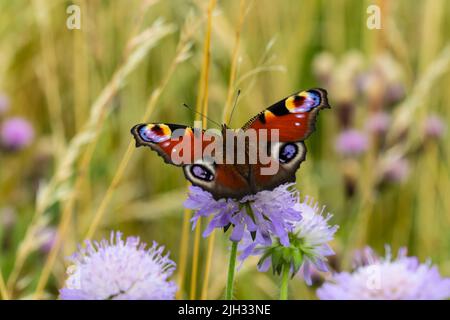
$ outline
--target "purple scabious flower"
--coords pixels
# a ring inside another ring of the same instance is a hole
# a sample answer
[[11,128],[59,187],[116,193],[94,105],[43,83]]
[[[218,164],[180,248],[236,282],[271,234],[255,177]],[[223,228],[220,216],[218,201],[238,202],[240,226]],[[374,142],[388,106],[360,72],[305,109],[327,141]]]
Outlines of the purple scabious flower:
[[425,132],[426,136],[431,138],[438,139],[442,138],[444,135],[446,131],[446,125],[442,119],[438,116],[436,115],[432,115],[427,118],[425,124]]
[[22,118],[16,117],[5,120],[1,127],[0,136],[0,144],[4,147],[11,150],[18,150],[22,149],[27,146],[31,143],[34,137],[34,132],[33,128],[29,122]]
[[357,130],[353,129],[348,129],[350,130],[343,131],[338,137],[336,141],[335,147],[336,151],[343,155],[350,156],[356,156],[361,154],[368,149],[368,140],[365,134]]
[[308,285],[312,285],[312,273],[314,269],[324,272],[328,272],[327,257],[333,255],[334,253],[329,244],[333,239],[338,227],[329,225],[332,214],[323,215],[324,207],[319,208],[319,205],[307,197],[304,202],[297,202],[296,207],[300,212],[302,216],[301,220],[292,221],[293,227],[289,233],[290,247],[284,247],[280,245],[280,241],[275,237],[272,241],[273,244],[269,246],[262,245],[252,241],[247,237],[240,247],[242,254],[238,257],[242,261],[251,255],[257,255],[261,256],[258,266],[259,271],[265,272],[272,266],[275,273],[280,273],[283,266],[289,267],[292,274],[300,273],[303,277]]
[[54,245],[56,240],[57,235],[57,231],[55,227],[51,226],[46,226],[39,231],[37,235],[37,240],[40,244],[39,249],[44,253],[49,253]]
[[405,248],[400,249],[396,260],[392,259],[389,247],[385,258],[379,258],[375,256],[368,259],[352,273],[344,272],[335,274],[332,280],[326,283],[317,290],[317,296],[323,300],[437,300],[450,298],[450,278],[442,278],[436,266],[432,266],[429,261],[425,263],[421,264],[417,257],[407,257]]
[[367,246],[364,249],[356,251],[353,256],[352,266],[355,270],[356,269],[360,267],[366,266],[380,262],[380,257],[375,253],[371,247]]
[[382,170],[383,178],[387,181],[394,183],[404,183],[407,179],[409,175],[410,171],[410,165],[408,160],[404,158],[394,158],[388,160],[385,164]]
[[168,258],[168,254],[164,256],[162,254],[164,249],[155,242],[148,250],[145,243],[141,243],[139,237],[129,237],[123,240],[120,232],[111,232],[110,242],[104,239],[99,242],[86,241],[86,247],[81,249],[71,257],[72,265],[67,269],[68,277],[64,288],[60,290],[60,298],[66,300],[173,300],[177,289],[174,282],[168,280],[175,268],[175,263]]
[[189,209],[196,210],[192,219],[194,228],[200,217],[213,217],[203,234],[204,237],[208,236],[215,228],[227,228],[233,225],[233,230],[229,239],[237,243],[243,238],[244,234],[249,234],[253,239],[259,243],[267,245],[271,243],[271,234],[275,235],[280,238],[281,243],[286,246],[289,246],[289,241],[288,232],[293,228],[290,222],[301,219],[300,211],[295,207],[298,197],[297,192],[292,192],[289,188],[294,184],[288,183],[279,186],[271,191],[261,191],[254,195],[250,195],[245,197],[240,200],[228,199],[215,200],[210,193],[196,186],[190,186],[188,198],[184,203],[184,206]]
[[391,117],[388,113],[382,112],[378,112],[369,116],[369,117],[366,124],[368,131],[375,134],[382,134],[386,133],[389,127],[391,121]]

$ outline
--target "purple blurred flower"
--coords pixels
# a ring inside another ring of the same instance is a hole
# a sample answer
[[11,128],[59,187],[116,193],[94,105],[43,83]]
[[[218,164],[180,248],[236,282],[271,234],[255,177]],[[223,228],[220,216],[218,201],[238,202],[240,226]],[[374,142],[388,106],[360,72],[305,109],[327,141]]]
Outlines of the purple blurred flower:
[[293,192],[288,189],[294,184],[288,183],[278,187],[271,191],[261,191],[254,195],[247,196],[240,200],[226,199],[215,200],[210,193],[196,186],[191,186],[188,198],[184,203],[185,207],[196,211],[192,220],[194,228],[200,216],[206,217],[211,216],[213,217],[203,234],[204,237],[208,236],[215,228],[226,228],[232,225],[233,229],[230,240],[238,242],[242,239],[245,233],[249,234],[259,243],[267,245],[271,243],[271,239],[270,235],[273,234],[280,238],[283,245],[288,246],[289,244],[288,232],[293,228],[289,221],[299,220],[301,217],[300,213],[295,206],[298,197],[297,192]]
[[334,254],[328,243],[333,240],[334,235],[339,226],[330,226],[328,223],[332,215],[323,216],[324,207],[320,208],[317,204],[307,198],[304,202],[297,202],[296,207],[302,215],[302,220],[291,221],[294,228],[289,232],[290,246],[288,247],[281,246],[280,242],[275,236],[272,241],[272,245],[263,245],[256,242],[252,242],[247,235],[240,247],[242,253],[238,259],[242,261],[251,255],[262,256],[258,264],[258,269],[263,272],[267,271],[271,265],[275,273],[280,273],[283,266],[288,266],[293,274],[300,272],[308,285],[312,284],[311,276],[314,268],[323,272],[328,272],[327,257]]
[[381,134],[385,133],[388,129],[391,121],[391,118],[389,114],[384,112],[378,112],[369,116],[369,118],[366,125],[369,132],[376,134]]
[[403,84],[399,83],[392,83],[387,86],[385,96],[386,102],[389,104],[394,104],[402,100],[405,96],[405,88]]
[[173,300],[177,289],[175,282],[169,282],[168,279],[174,271],[175,263],[168,258],[168,254],[163,257],[162,253],[164,248],[155,243],[148,250],[145,243],[141,243],[138,237],[129,237],[123,240],[120,232],[111,232],[110,241],[104,240],[97,242],[86,241],[86,247],[81,249],[71,257],[72,265],[67,269],[68,277],[64,288],[60,290],[60,298],[66,300]]
[[5,120],[1,127],[0,137],[1,141],[0,142],[3,147],[14,150],[19,150],[29,145],[32,141],[34,137],[34,132],[33,128],[29,122],[22,118],[16,117]]
[[398,158],[396,159],[391,159],[385,166],[383,171],[383,175],[384,179],[390,182],[398,183],[402,183],[406,181],[408,177],[410,172],[410,168],[409,161],[404,158]]
[[331,282],[326,282],[322,287],[317,290],[317,296],[323,300],[437,300],[450,298],[450,278],[442,278],[436,266],[432,266],[429,261],[421,265],[417,257],[407,257],[405,248],[399,250],[399,254],[395,260],[392,259],[388,247],[386,257],[374,259],[359,267],[352,273],[344,272],[335,274]]
[[57,232],[56,228],[55,228],[51,226],[48,226],[43,228],[38,232],[38,236],[40,245],[40,250],[44,253],[49,253],[51,250],[56,240]]
[[335,147],[338,152],[344,155],[348,155],[355,156],[360,154],[367,150],[368,146],[368,140],[365,134],[359,131],[354,129],[350,129],[342,132],[337,138]]
[[0,116],[6,112],[9,108],[9,98],[5,95],[1,93],[0,94]]
[[365,248],[361,250],[357,250],[354,254],[352,263],[352,267],[355,269],[365,266],[377,263],[381,260],[380,259],[373,250],[373,249],[367,246]]
[[442,137],[445,134],[446,130],[446,125],[444,122],[440,117],[436,115],[431,115],[433,116],[429,116],[426,120],[425,127],[425,132],[428,137],[438,139]]

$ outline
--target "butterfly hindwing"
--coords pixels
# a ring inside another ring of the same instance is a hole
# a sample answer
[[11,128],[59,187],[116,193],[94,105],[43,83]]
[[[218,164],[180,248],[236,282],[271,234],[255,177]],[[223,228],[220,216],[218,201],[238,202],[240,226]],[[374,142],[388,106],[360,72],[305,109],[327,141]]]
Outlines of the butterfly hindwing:
[[269,165],[264,165],[260,163],[252,165],[253,182],[254,184],[253,189],[257,192],[264,190],[271,190],[282,184],[290,182],[295,182],[295,174],[301,164],[306,158],[306,147],[303,141],[296,142],[283,142],[273,143],[271,146],[271,156],[273,161],[277,161],[279,166],[276,174],[264,174],[264,169],[268,169]]
[[[248,182],[239,172],[234,164],[224,164],[204,163],[198,162],[191,165],[187,165],[183,167],[186,178],[194,185],[196,185],[211,193],[215,199],[228,198],[240,198],[244,195],[252,193]],[[209,172],[205,175],[204,173],[205,169]]]

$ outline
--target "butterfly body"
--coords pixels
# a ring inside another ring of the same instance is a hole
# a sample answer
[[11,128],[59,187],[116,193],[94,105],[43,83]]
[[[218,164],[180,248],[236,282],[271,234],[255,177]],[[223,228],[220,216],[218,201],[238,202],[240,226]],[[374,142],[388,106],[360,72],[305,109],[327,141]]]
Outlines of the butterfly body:
[[231,130],[224,124],[219,132],[211,133],[207,131],[176,124],[139,124],[133,127],[131,131],[136,141],[136,146],[147,146],[162,156],[165,162],[182,167],[186,178],[194,185],[198,186],[211,193],[215,199],[226,198],[240,199],[245,196],[264,190],[270,190],[284,183],[295,181],[295,173],[307,156],[304,141],[314,130],[317,114],[322,108],[329,108],[326,91],[322,89],[311,89],[306,91],[299,92],[281,100],[252,118],[240,130]]

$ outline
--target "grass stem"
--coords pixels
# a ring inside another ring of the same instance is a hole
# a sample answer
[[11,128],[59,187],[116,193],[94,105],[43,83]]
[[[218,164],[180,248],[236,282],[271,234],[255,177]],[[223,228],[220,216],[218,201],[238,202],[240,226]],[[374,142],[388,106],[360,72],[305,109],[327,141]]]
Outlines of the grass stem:
[[281,279],[280,294],[280,300],[287,300],[288,298],[288,289],[289,275],[289,271],[290,271],[288,266],[284,265],[282,271]]
[[234,278],[236,266],[236,261],[238,242],[232,241],[232,242],[229,261],[228,272],[226,289],[225,298],[227,300],[232,300],[233,296]]

